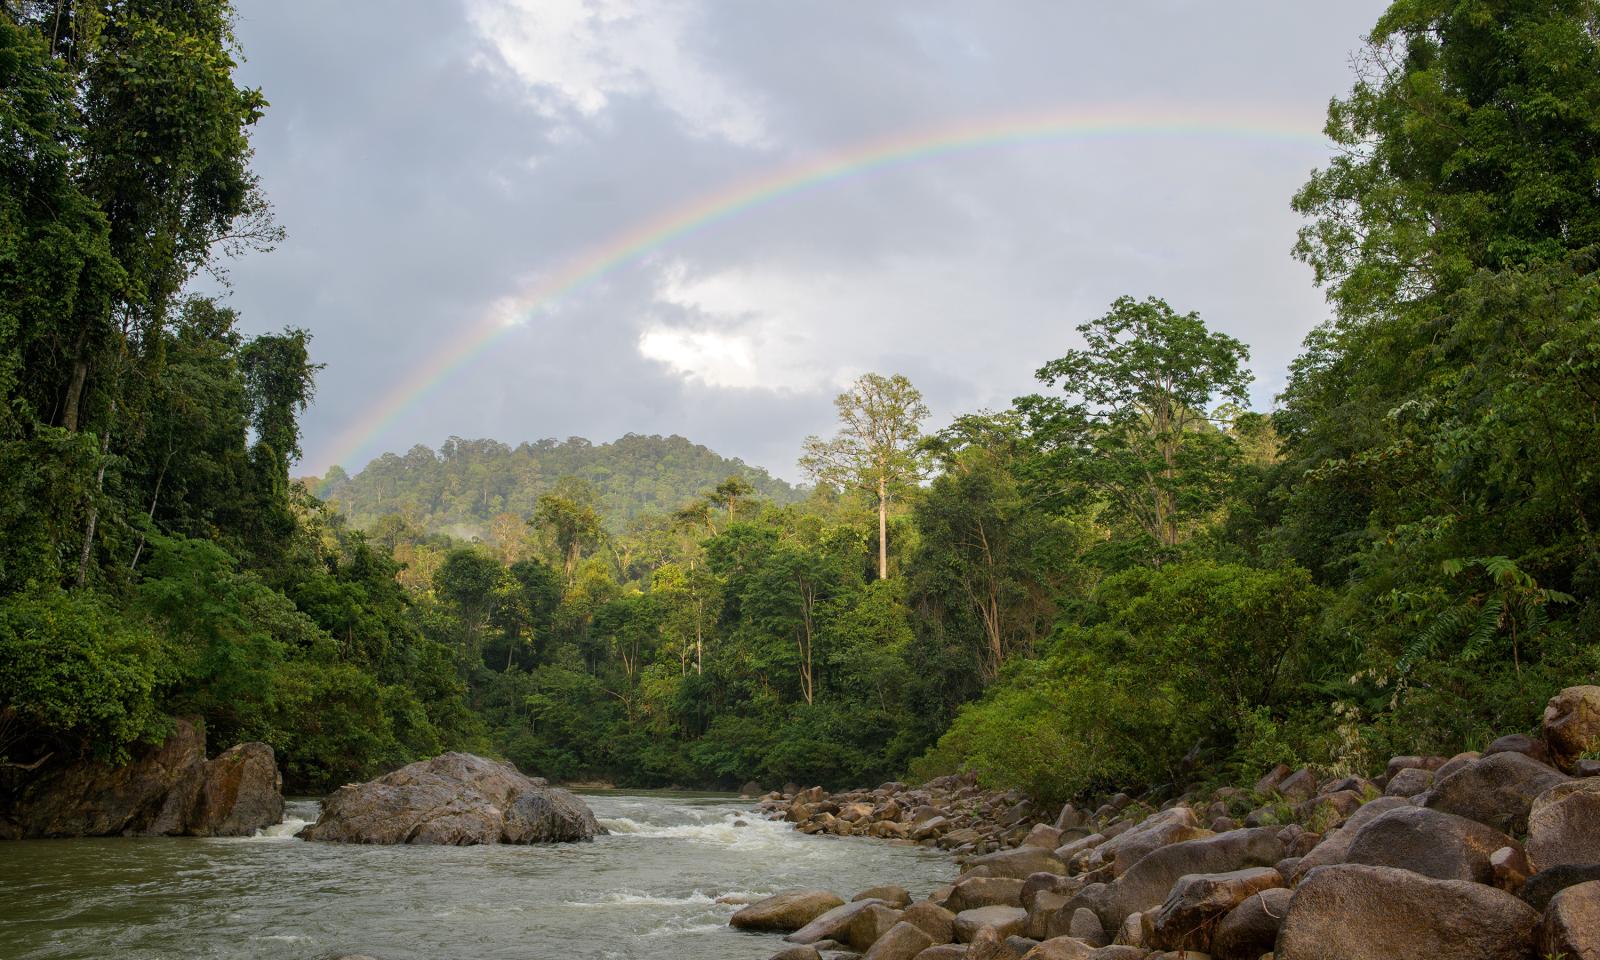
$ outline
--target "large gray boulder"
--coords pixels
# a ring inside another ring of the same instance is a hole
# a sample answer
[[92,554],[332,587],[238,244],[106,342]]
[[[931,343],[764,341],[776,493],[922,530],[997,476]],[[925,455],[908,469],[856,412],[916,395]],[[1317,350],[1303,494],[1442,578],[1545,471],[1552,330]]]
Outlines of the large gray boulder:
[[1411,805],[1406,799],[1395,797],[1380,797],[1369,802],[1354,812],[1342,826],[1328,834],[1294,866],[1293,874],[1287,878],[1293,886],[1315,867],[1343,863],[1354,840],[1364,826],[1391,810],[1407,808]]
[[1157,949],[1207,951],[1211,948],[1212,933],[1218,920],[1257,893],[1284,886],[1282,878],[1274,868],[1258,867],[1217,874],[1197,874],[1184,876],[1175,884],[1154,920],[1149,946]]
[[1121,876],[1136,863],[1153,850],[1175,843],[1213,836],[1211,831],[1200,826],[1198,817],[1190,807],[1176,806],[1154,814],[1130,829],[1096,847],[1089,859],[1090,869],[1109,864],[1111,877]]
[[1600,960],[1600,881],[1593,881],[1564,889],[1552,899],[1544,917],[1540,933],[1539,950],[1542,957],[1560,957],[1566,960]]
[[351,843],[468,845],[505,843],[516,844],[587,841],[605,832],[586,805],[567,791],[549,786],[544,779],[525,776],[510,764],[455,751],[409,765],[368,783],[341,787],[325,800],[318,821],[298,833],[305,840]]
[[1529,813],[1527,852],[1534,870],[1541,870],[1560,865],[1600,864],[1600,777],[1590,777],[1555,785],[1535,798]]
[[786,941],[802,944],[812,944],[825,940],[846,941],[851,925],[858,915],[878,906],[884,906],[881,900],[862,900],[838,905],[815,917],[786,937]]
[[1162,905],[1174,885],[1185,875],[1223,873],[1247,868],[1272,866],[1285,857],[1284,845],[1271,827],[1237,830],[1207,838],[1187,841],[1158,848],[1146,856],[1096,896],[1085,896],[1086,902],[1069,906],[1087,906],[1095,910],[1106,930],[1119,930],[1126,916]]
[[1293,894],[1290,889],[1279,887],[1262,891],[1246,899],[1225,915],[1217,924],[1211,939],[1210,952],[1217,960],[1256,960],[1264,954],[1272,952]]
[[826,913],[843,905],[843,901],[830,891],[810,889],[783,892],[740,909],[730,918],[729,925],[740,929],[787,933],[799,930]]
[[1556,769],[1520,753],[1508,752],[1483,757],[1447,774],[1442,767],[1434,786],[1420,798],[1423,806],[1466,817],[1510,834],[1520,834],[1526,831],[1529,811],[1535,798],[1549,788],[1570,779]]
[[1434,878],[1490,883],[1495,880],[1495,871],[1490,861],[1491,856],[1504,847],[1520,851],[1520,845],[1510,837],[1493,828],[1473,820],[1436,810],[1419,807],[1406,806],[1384,813],[1360,828],[1345,857],[1346,862],[1401,868]]
[[1438,880],[1396,868],[1351,864],[1316,868],[1296,890],[1276,944],[1275,960],[1530,960],[1540,916],[1515,896],[1485,885],[1456,880]]
[[208,762],[205,736],[197,718],[179,718],[163,743],[136,750],[125,764],[88,760],[49,766],[20,790],[8,808],[0,810],[0,838],[148,835],[243,836],[282,820],[283,801],[280,776],[271,746],[257,742],[236,745]]

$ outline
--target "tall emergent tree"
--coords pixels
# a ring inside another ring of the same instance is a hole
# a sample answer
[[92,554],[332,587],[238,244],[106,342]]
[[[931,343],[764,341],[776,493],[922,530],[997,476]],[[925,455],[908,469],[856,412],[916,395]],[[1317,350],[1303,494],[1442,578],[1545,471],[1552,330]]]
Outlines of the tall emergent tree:
[[879,579],[888,579],[887,521],[889,501],[922,476],[926,459],[919,446],[921,424],[930,415],[919,391],[903,375],[884,376],[869,372],[835,399],[841,425],[839,433],[827,442],[815,436],[807,437],[800,466],[815,480],[837,486],[858,488],[875,497],[878,515]]
[[1107,314],[1077,328],[1087,345],[1041,367],[1036,376],[1045,384],[1064,386],[1067,397],[1030,396],[1017,401],[1027,414],[1042,450],[1040,479],[1049,486],[1069,485],[1056,493],[1104,500],[1113,517],[1131,521],[1161,550],[1169,550],[1183,541],[1199,522],[1219,506],[1232,452],[1232,441],[1212,423],[1211,404],[1223,400],[1242,402],[1252,376],[1247,368],[1248,348],[1233,337],[1209,331],[1197,313],[1178,314],[1163,300],[1151,297],[1139,302],[1126,295],[1115,301]]

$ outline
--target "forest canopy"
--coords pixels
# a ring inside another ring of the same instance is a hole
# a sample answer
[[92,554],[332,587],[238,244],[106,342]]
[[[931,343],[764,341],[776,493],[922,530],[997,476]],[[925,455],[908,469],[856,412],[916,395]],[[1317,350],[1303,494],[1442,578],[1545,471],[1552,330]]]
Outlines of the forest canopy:
[[320,789],[452,747],[497,753],[542,776],[644,786],[806,781],[837,786],[971,769],[985,782],[1057,800],[1112,788],[1156,794],[1289,761],[1357,772],[1394,753],[1452,753],[1533,724],[1550,693],[1600,672],[1600,7],[1594,0],[1395,2],[1364,42],[1352,88],[1328,109],[1334,156],[1290,201],[1305,221],[1294,250],[1329,296],[1330,319],[1310,333],[1271,412],[1246,410],[1250,346],[1220,331],[1221,319],[1139,289],[1074,322],[1078,347],[1039,358],[1036,393],[934,424],[914,384],[891,371],[864,375],[838,397],[839,429],[794,451],[817,485],[804,491],[675,436],[523,444],[455,440],[305,483],[294,479],[303,413],[320,373],[308,330],[247,337],[226,302],[195,295],[193,280],[231,250],[270,248],[282,235],[250,166],[250,132],[268,106],[264,92],[240,87],[226,2],[4,5],[0,23],[0,526],[0,760],[12,771],[53,758],[117,757],[163,736],[175,714],[201,715],[217,745],[252,737],[274,745],[293,788]]

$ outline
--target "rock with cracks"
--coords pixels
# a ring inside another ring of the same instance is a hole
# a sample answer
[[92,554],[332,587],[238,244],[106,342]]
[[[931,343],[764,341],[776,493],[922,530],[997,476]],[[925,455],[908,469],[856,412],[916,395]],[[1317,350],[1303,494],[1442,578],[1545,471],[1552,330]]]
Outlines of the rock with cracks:
[[604,833],[588,807],[567,791],[549,786],[546,780],[521,775],[513,765],[463,753],[448,753],[429,760],[414,763],[367,783],[342,787],[326,799],[318,821],[300,832],[301,839],[344,843],[469,845],[505,843],[516,844],[586,841]]

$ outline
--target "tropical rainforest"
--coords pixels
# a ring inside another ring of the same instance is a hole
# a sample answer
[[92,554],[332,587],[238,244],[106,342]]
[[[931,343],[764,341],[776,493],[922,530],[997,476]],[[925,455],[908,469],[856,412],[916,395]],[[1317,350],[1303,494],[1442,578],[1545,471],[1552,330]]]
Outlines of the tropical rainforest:
[[985,782],[1056,800],[1109,786],[1148,790],[1300,760],[1356,770],[1397,752],[1451,752],[1533,724],[1549,694],[1600,671],[1600,3],[1589,0],[1397,0],[1365,39],[1352,87],[1327,112],[1333,158],[1288,199],[1305,223],[1293,250],[1328,296],[1329,319],[1310,333],[1271,412],[1247,410],[1249,348],[1157,290],[1136,290],[1077,323],[1076,347],[1040,357],[1036,390],[1008,407],[933,424],[915,386],[896,374],[867,374],[838,397],[838,429],[795,450],[812,485],[801,491],[678,439],[628,437],[614,444],[453,442],[307,482],[294,479],[304,412],[319,374],[309,330],[246,337],[226,301],[195,294],[198,279],[282,236],[251,167],[250,132],[269,104],[234,78],[238,51],[225,0],[0,4],[0,758],[10,774],[58,757],[118,757],[165,734],[176,714],[201,715],[215,744],[261,738],[276,748],[292,789],[320,789],[452,747],[498,754],[547,777],[634,785],[851,784],[970,768]]

